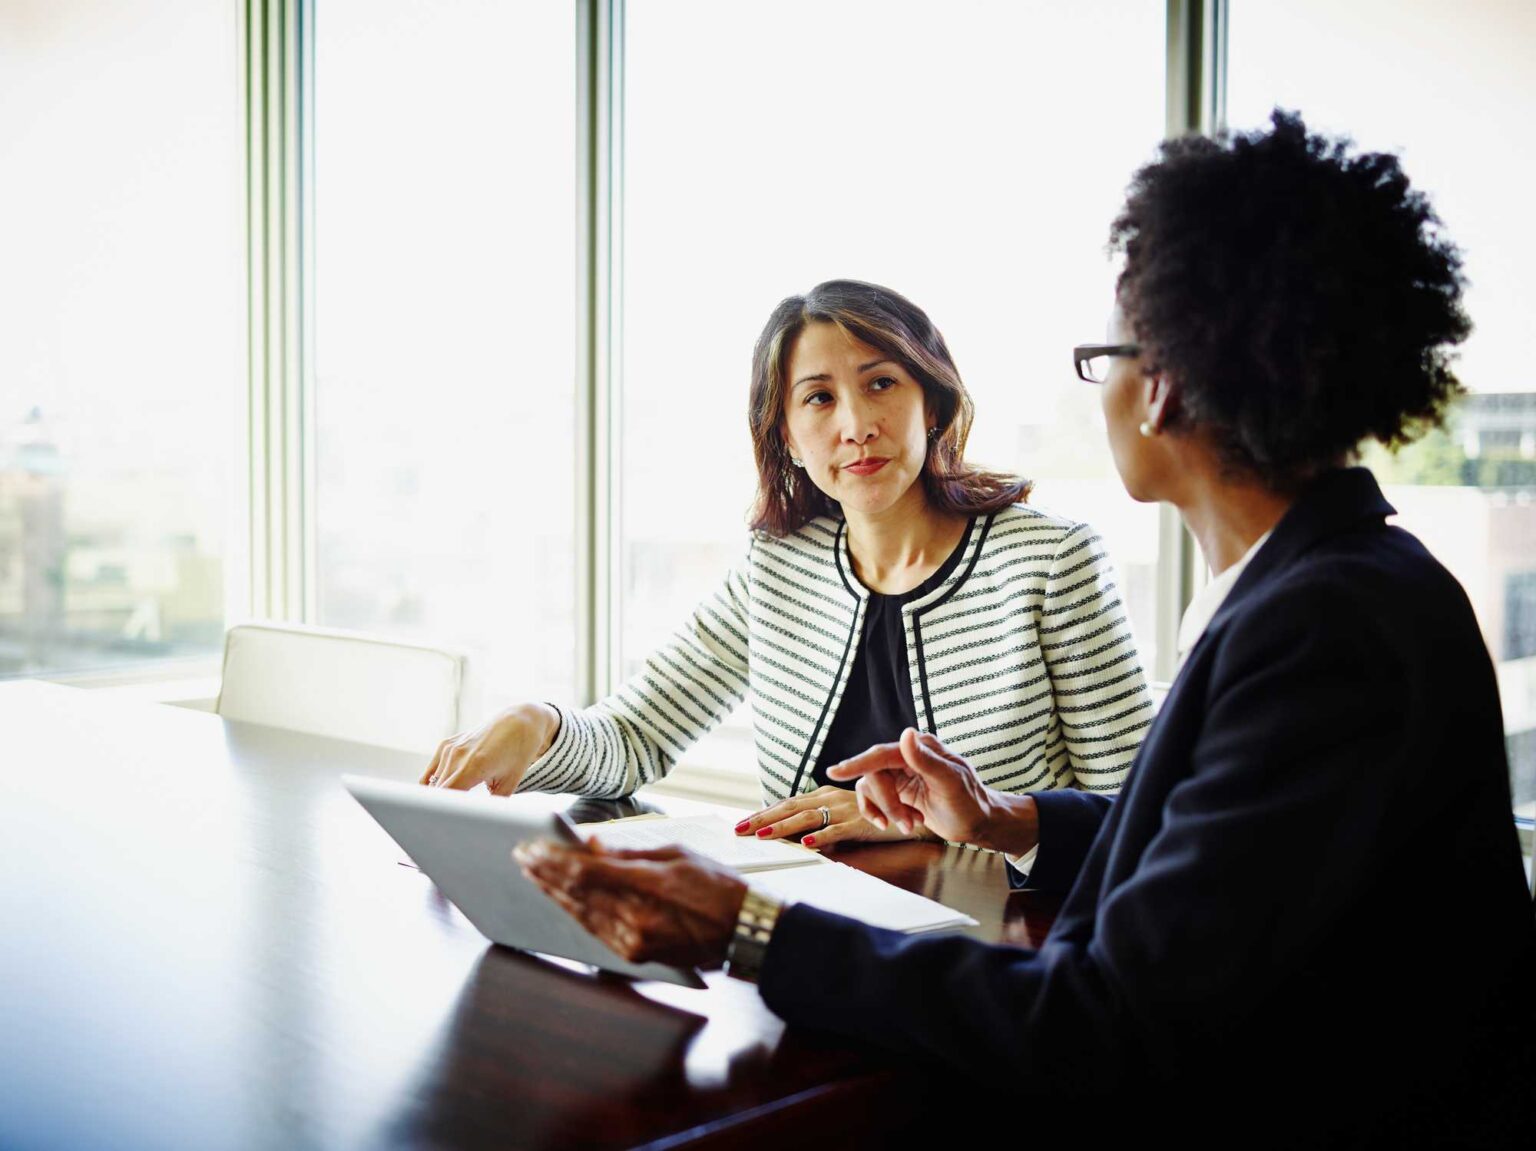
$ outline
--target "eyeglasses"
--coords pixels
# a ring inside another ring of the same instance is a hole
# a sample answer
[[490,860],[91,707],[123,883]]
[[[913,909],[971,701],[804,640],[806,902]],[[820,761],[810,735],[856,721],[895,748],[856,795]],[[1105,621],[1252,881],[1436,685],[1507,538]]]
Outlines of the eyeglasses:
[[1139,344],[1085,344],[1074,347],[1073,355],[1078,377],[1086,382],[1103,384],[1107,378],[1111,359],[1115,357],[1136,357],[1142,352]]

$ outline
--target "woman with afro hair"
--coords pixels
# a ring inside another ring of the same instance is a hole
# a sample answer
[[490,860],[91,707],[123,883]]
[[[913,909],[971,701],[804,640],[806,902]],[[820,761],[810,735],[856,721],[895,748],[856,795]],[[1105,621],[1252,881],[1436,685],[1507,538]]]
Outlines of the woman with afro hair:
[[1018,1125],[1019,1136],[1069,1137],[1100,1147],[1109,1132],[1189,1146],[1529,1146],[1536,1089],[1536,928],[1512,823],[1501,715],[1493,669],[1465,593],[1414,537],[1385,522],[1393,512],[1369,471],[1348,465],[1364,439],[1396,444],[1438,421],[1457,391],[1451,351],[1468,334],[1460,256],[1395,159],[1310,134],[1299,116],[1277,113],[1265,132],[1170,141],[1135,178],[1110,236],[1124,260],[1108,342],[1075,349],[1079,375],[1101,386],[1110,450],[1129,493],[1177,506],[1214,574],[1182,621],[1183,665],[1117,799],[1062,791],[1010,797],[984,787],[962,757],[916,731],[840,765],[871,822],[913,823],[1016,856],[1036,849],[1028,884],[1066,895],[1058,919],[1038,951],[996,947],[965,938],[909,939],[803,906],[774,906],[708,864],[683,854],[634,859],[537,847],[523,865],[594,930],[628,954],[748,969],[768,1005],[792,1024],[850,1036],[960,1072],[932,1095],[929,1117],[942,1132],[969,1116]]

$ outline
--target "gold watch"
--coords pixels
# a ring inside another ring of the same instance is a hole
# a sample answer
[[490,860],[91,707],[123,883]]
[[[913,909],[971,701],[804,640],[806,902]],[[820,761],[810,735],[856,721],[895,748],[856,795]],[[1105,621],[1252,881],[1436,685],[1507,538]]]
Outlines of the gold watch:
[[772,932],[784,904],[749,888],[737,916],[734,933],[726,953],[725,970],[727,975],[753,983],[757,981]]

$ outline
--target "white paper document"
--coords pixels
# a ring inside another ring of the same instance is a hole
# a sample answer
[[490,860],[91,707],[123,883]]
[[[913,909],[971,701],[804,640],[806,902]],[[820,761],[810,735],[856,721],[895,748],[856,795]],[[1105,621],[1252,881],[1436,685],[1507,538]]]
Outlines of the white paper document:
[[625,849],[647,849],[675,845],[687,848],[743,873],[757,872],[767,869],[798,868],[804,865],[826,865],[828,861],[815,852],[796,843],[782,840],[760,840],[746,836],[736,836],[731,821],[713,814],[674,818],[638,818],[582,827],[583,834],[596,839],[605,847]]
[[808,872],[800,869],[755,873],[746,879],[751,887],[779,900],[801,903],[859,920],[870,925],[908,933],[934,931],[975,925],[977,920],[934,901],[902,889],[847,865],[828,861],[828,866]]
[[751,887],[786,902],[804,903],[876,926],[907,933],[945,930],[973,925],[978,921],[930,899],[912,893],[789,841],[736,836],[731,820],[712,815],[671,818],[637,817],[581,827],[582,834],[609,848],[647,849],[678,844],[743,873]]

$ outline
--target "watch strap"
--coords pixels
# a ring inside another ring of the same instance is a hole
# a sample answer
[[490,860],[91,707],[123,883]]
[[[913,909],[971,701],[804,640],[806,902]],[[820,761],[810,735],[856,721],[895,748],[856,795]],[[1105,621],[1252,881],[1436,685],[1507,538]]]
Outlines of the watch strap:
[[726,954],[725,971],[729,976],[755,983],[758,978],[773,930],[784,905],[779,901],[749,888],[739,910],[733,935]]

